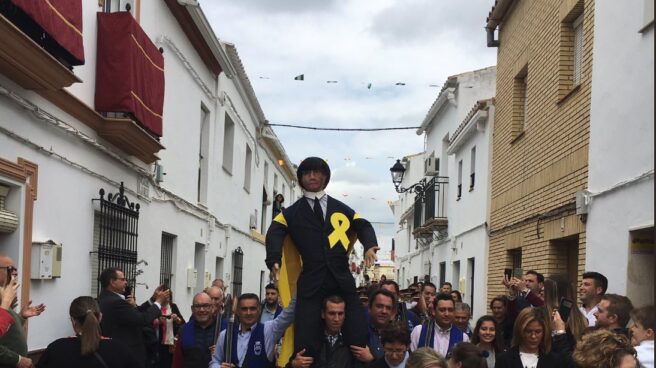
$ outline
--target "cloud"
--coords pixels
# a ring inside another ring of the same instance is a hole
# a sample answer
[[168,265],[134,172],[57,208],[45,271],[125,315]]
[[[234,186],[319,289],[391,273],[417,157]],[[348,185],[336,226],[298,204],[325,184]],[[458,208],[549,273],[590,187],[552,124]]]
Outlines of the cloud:
[[[495,64],[496,49],[486,47],[483,23],[491,4],[491,0],[446,1],[424,0],[366,0],[358,1],[336,0],[324,1],[214,0],[201,3],[218,37],[235,44],[269,122],[322,127],[357,128],[419,126],[448,76]],[[423,138],[416,135],[414,130],[400,130],[380,132],[329,132],[273,127],[290,157],[296,163],[310,155],[327,159],[334,173],[327,191],[373,221],[392,222],[393,216],[386,202],[398,198],[391,181],[389,170],[395,159],[423,151]],[[292,79],[298,74],[306,75],[303,83]],[[406,86],[396,86],[395,82],[404,82]],[[328,84],[329,79],[339,83]]]

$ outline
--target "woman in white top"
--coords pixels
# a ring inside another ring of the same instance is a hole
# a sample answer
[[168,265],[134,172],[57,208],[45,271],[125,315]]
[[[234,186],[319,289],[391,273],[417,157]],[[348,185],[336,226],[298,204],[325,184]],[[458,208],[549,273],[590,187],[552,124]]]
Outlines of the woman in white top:
[[[504,351],[502,339],[500,336],[501,332],[498,327],[498,321],[492,316],[487,315],[479,318],[475,326],[472,336],[471,342],[476,345],[481,349],[483,355],[486,359],[488,368],[493,368],[495,365],[495,358],[497,354]],[[496,339],[498,334],[500,338]]]
[[515,322],[511,347],[508,351],[498,354],[496,357],[495,368],[552,368],[563,366],[563,362],[558,356],[551,352],[552,339],[551,328],[551,321],[547,319],[546,312],[539,308],[530,307],[522,309],[517,317]]

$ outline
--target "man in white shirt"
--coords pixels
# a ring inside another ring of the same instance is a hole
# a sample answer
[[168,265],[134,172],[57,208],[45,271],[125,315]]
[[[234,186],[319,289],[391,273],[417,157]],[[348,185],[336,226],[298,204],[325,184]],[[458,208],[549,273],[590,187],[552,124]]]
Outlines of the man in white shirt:
[[415,327],[411,334],[411,339],[410,350],[414,352],[417,348],[427,346],[432,348],[441,355],[444,356],[459,342],[468,342],[470,338],[453,324],[455,316],[455,303],[450,294],[440,293],[434,298],[434,308],[435,318]]
[[596,319],[595,315],[598,311],[598,306],[607,289],[608,281],[605,276],[597,272],[585,272],[582,276],[582,281],[579,288],[579,293],[582,304],[580,308],[581,312],[585,315],[588,321],[588,326],[593,328],[596,324]]
[[265,362],[273,363],[274,359],[274,350],[276,342],[280,339],[287,328],[293,321],[296,298],[294,297],[288,307],[275,319],[264,323],[258,323],[261,306],[257,295],[250,293],[239,295],[236,315],[240,319],[233,328],[232,353],[232,362],[226,362],[226,330],[221,331],[218,339],[216,348],[209,368],[231,368],[244,366],[246,361],[255,366],[264,366]]

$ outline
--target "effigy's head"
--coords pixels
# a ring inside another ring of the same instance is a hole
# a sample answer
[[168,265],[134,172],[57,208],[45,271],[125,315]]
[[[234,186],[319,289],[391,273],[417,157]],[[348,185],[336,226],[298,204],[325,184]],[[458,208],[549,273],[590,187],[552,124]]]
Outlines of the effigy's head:
[[297,170],[297,177],[299,185],[306,191],[311,192],[318,192],[324,189],[329,182],[331,174],[330,169],[326,161],[318,157],[308,157],[301,162]]

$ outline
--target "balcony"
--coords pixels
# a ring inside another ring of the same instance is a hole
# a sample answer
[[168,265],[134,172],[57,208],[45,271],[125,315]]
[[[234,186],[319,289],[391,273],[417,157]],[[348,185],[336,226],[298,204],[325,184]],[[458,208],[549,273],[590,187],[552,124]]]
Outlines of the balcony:
[[433,241],[442,239],[448,236],[448,221],[446,211],[446,199],[447,193],[448,177],[443,177],[437,176],[428,182],[423,191],[418,193],[415,200],[414,209],[414,225],[413,236],[423,245],[429,244]]
[[[126,118],[109,118],[101,115],[91,107],[65,89],[73,84],[83,82],[72,71],[68,63],[59,55],[51,53],[31,38],[27,33],[34,33],[28,29],[22,29],[26,26],[24,21],[15,23],[0,13],[0,74],[10,79],[23,88],[36,92],[49,101],[81,122],[89,126],[97,132],[99,136],[123,151],[127,154],[134,156],[145,163],[150,164],[158,159],[157,152],[164,148],[156,139],[137,124],[134,120]],[[29,59],[29,63],[24,62]]]

